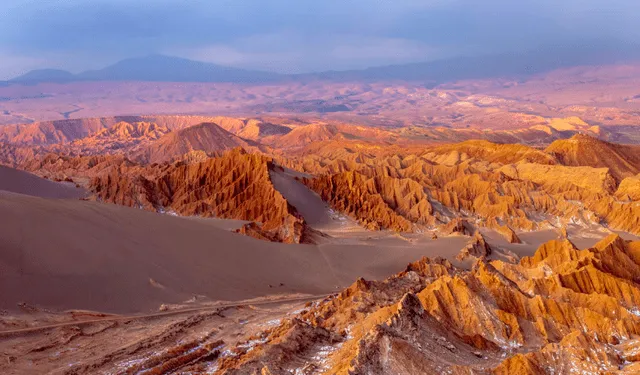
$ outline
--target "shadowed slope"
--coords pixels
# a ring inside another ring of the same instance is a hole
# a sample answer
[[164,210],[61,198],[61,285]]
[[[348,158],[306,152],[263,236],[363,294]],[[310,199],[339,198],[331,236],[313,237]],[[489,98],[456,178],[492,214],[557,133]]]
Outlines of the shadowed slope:
[[82,189],[78,188],[72,183],[68,183],[56,182],[41,178],[27,172],[21,171],[6,167],[0,165],[0,190],[16,193],[46,198],[77,199],[85,196],[86,192]]
[[570,166],[589,166],[599,168],[608,168],[612,176],[619,182],[623,179],[640,173],[640,147],[636,146],[615,144],[604,141],[586,135],[578,134],[567,140],[559,140],[552,143],[545,151],[555,156],[562,164]]
[[19,302],[55,309],[89,309],[108,312],[137,312],[157,309],[161,303],[179,303],[199,294],[215,300],[237,300],[283,293],[330,293],[349,284],[362,274],[372,278],[382,278],[401,269],[408,262],[428,252],[427,248],[405,247],[334,245],[328,247],[309,245],[291,245],[267,242],[219,229],[217,223],[202,219],[183,218],[98,202],[49,200],[4,192],[0,192],[0,296],[0,309],[14,310]]
[[247,148],[250,146],[247,142],[223,129],[215,123],[204,123],[199,125],[188,127],[165,135],[138,153],[136,157],[150,163],[155,163],[174,160],[187,153],[194,151],[202,151],[207,154],[213,154],[239,147]]
[[[0,309],[15,309],[20,301],[60,309],[77,308],[116,312],[132,312],[157,308],[162,303],[175,303],[187,300],[194,295],[205,295],[214,299],[235,300],[282,292],[320,293],[330,291],[336,284],[316,248],[312,246],[291,247],[259,240],[222,230],[206,222],[173,217],[120,206],[81,201],[54,201],[0,192],[0,246],[3,250],[0,265]],[[277,285],[282,282],[288,287],[277,290],[270,289],[268,284]]]

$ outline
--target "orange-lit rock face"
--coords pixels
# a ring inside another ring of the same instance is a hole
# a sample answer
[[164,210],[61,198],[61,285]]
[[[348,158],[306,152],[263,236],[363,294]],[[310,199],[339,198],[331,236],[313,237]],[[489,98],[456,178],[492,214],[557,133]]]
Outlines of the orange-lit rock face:
[[90,183],[91,190],[95,193],[95,198],[104,201],[164,212],[171,212],[186,216],[216,217],[246,220],[259,223],[259,230],[250,232],[281,242],[300,242],[304,226],[304,222],[295,211],[272,185],[268,174],[271,163],[268,158],[236,149],[221,156],[200,162],[189,163],[181,162],[169,165],[144,167],[136,166],[129,168],[115,167],[93,178]]
[[[160,116],[153,117],[110,118],[34,124],[10,128],[2,134],[13,143],[0,145],[0,156],[4,164],[21,167],[49,177],[64,179],[70,177],[84,186],[105,167],[128,159],[141,164],[162,163],[183,160],[191,164],[202,162],[235,147],[269,155],[278,164],[307,174],[303,181],[335,210],[350,215],[368,229],[389,229],[400,232],[418,232],[432,230],[450,233],[456,219],[464,219],[470,227],[489,227],[499,232],[511,243],[519,243],[517,231],[559,228],[569,224],[586,226],[603,224],[613,228],[640,234],[640,209],[636,202],[640,196],[637,190],[638,158],[635,146],[617,145],[579,134],[570,139],[556,141],[544,150],[520,144],[497,144],[482,140],[472,140],[459,143],[434,144],[434,140],[466,139],[465,130],[447,130],[421,139],[422,130],[413,128],[380,128],[318,122],[304,123],[284,118],[263,120],[218,117]],[[577,119],[555,120],[549,123],[564,135],[570,131],[564,128],[583,126]],[[131,178],[148,177],[146,171],[133,171]],[[255,228],[246,227],[245,232],[255,232]],[[122,197],[121,202],[137,199]],[[64,156],[45,156],[51,152]]]
[[146,122],[133,122],[131,123],[122,121],[117,123],[111,127],[105,128],[90,136],[74,140],[68,144],[57,144],[50,148],[53,151],[63,152],[75,155],[96,155],[123,152],[127,150],[132,150],[159,139],[170,131],[167,127],[156,123]]
[[579,134],[567,140],[561,140],[553,142],[545,151],[553,155],[563,164],[573,166],[587,166],[599,168],[608,168],[610,174],[619,182],[625,178],[634,176],[640,173],[640,147],[636,146],[622,145],[615,144],[599,140],[595,138]]
[[459,253],[456,257],[459,261],[463,261],[469,259],[486,259],[492,253],[492,249],[486,242],[485,238],[477,231],[472,239]]
[[189,216],[215,217],[244,220],[259,223],[252,226],[253,230],[244,232],[261,238],[281,242],[299,242],[303,239],[304,221],[273,186],[269,177],[269,170],[272,166],[270,159],[259,154],[248,154],[241,149],[235,149],[215,158],[197,157],[189,153],[185,160],[171,164],[138,165],[121,156],[63,157],[52,155],[26,165],[29,169],[54,179],[64,179],[72,176],[74,180],[83,184],[93,193],[92,198],[101,201],[154,211]]
[[[209,118],[174,117],[136,118],[118,122],[116,118],[65,123],[51,123],[14,129],[14,142],[29,130],[49,139],[47,134],[65,134],[65,141],[57,141],[61,136],[52,136],[53,145],[31,148],[10,144],[0,147],[3,163],[18,166],[55,178],[71,177],[85,184],[107,160],[98,161],[101,155],[116,154],[143,163],[183,160],[190,162],[203,161],[238,145],[250,151],[271,153],[278,164],[310,174],[304,181],[336,210],[351,215],[369,229],[388,229],[405,232],[439,229],[445,232],[452,219],[464,218],[474,226],[494,228],[510,242],[518,243],[517,231],[560,227],[570,223],[603,223],[613,228],[639,233],[640,213],[636,204],[638,196],[636,185],[637,158],[634,147],[608,143],[583,135],[556,142],[543,151],[523,145],[505,145],[476,140],[444,145],[435,145],[410,138],[416,134],[405,129],[397,130],[326,124],[284,124],[219,117]],[[97,159],[90,161],[85,156],[65,162],[48,160],[41,155],[51,152],[73,155],[96,155]],[[77,172],[86,168],[81,163],[90,163],[92,172],[86,174]],[[99,128],[92,136],[81,137],[94,128]],[[191,126],[195,121],[214,121]],[[246,140],[237,135],[244,135],[256,140]],[[51,127],[59,133],[47,133]]]
[[[387,153],[389,149],[363,144],[361,148],[348,143],[341,148],[332,144],[308,154],[293,157],[284,163],[303,172],[314,173],[317,177],[307,179],[305,183],[338,210],[346,212],[367,225],[367,220],[375,220],[374,228],[388,228],[402,231],[415,230],[421,226],[439,226],[448,223],[451,218],[463,216],[479,225],[497,229],[509,242],[516,243],[520,240],[513,230],[530,230],[550,228],[569,223],[604,223],[613,228],[639,233],[640,213],[636,204],[635,176],[626,178],[619,183],[609,168],[596,163],[588,165],[588,158],[582,158],[584,166],[565,165],[553,154],[519,145],[499,145],[486,142],[471,141],[445,146],[423,147],[421,151],[396,149],[394,154]],[[410,211],[424,200],[428,201],[431,210],[421,210],[422,216]],[[618,160],[614,151],[607,149],[602,152],[602,159]],[[587,136],[573,137],[580,142],[600,142]],[[385,199],[383,190],[389,191],[403,187]],[[629,157],[629,175],[633,170],[633,157]]]
[[639,244],[627,242],[613,235],[590,249],[578,250],[570,242],[553,241],[542,246],[533,257],[514,263],[477,261],[470,271],[457,270],[446,261],[425,259],[408,266],[407,270],[382,282],[360,280],[336,296],[309,307],[298,315],[267,331],[264,342],[249,352],[240,350],[222,361],[217,374],[263,372],[281,375],[292,369],[305,367],[326,374],[370,373],[381,374],[448,373],[536,374],[613,373],[633,373],[640,359],[635,353],[639,345],[640,319],[638,309],[640,286],[637,271],[640,265],[634,260]]
[[354,216],[366,227],[373,230],[387,228],[401,232],[408,232],[413,230],[414,224],[425,225],[434,223],[433,209],[421,185],[411,180],[401,180],[383,176],[369,178],[357,172],[346,172],[338,175],[322,177],[311,180],[306,179],[305,183],[320,194],[321,198],[329,203],[336,209]]
[[[264,240],[289,243],[328,242],[330,246],[292,247],[291,256],[303,260],[312,252],[330,267],[352,255],[347,248],[353,244],[389,244],[390,253],[405,245],[419,250],[431,238],[425,252],[451,240],[468,243],[449,253],[450,260],[425,258],[408,265],[404,271],[383,281],[359,280],[345,290],[299,310],[282,312],[283,321],[260,328],[251,345],[214,341],[204,345],[179,340],[175,352],[162,350],[140,362],[130,361],[129,372],[259,374],[640,374],[640,242],[628,242],[613,234],[590,249],[577,249],[579,234],[619,230],[640,234],[640,157],[638,124],[640,67],[571,68],[514,82],[506,80],[465,81],[428,88],[421,82],[296,82],[268,85],[88,83],[0,88],[0,97],[28,99],[3,101],[0,123],[0,162],[53,179],[70,180],[88,189],[91,199],[168,214],[246,220],[236,232]],[[72,99],[82,117],[112,113],[201,113],[209,108],[224,108],[225,113],[260,114],[259,118],[194,116],[125,116],[47,121],[14,125],[24,119],[65,117]],[[174,337],[175,329],[188,332],[190,325],[159,329],[159,339],[140,341],[116,351],[121,358],[143,355],[137,349]],[[294,203],[311,197],[328,225],[311,228]],[[555,238],[527,256],[509,249],[523,249],[534,235],[525,232],[545,229]],[[38,93],[70,90],[69,94],[31,100]],[[383,257],[374,254],[372,268],[388,270]],[[80,363],[68,372],[90,372],[93,365]],[[405,234],[392,236],[366,232],[386,229]],[[161,280],[149,279],[151,288],[165,288]],[[291,286],[266,285],[277,294]],[[327,273],[341,283],[346,276],[336,271]],[[78,340],[91,342],[84,327]],[[233,334],[249,331],[241,323]],[[247,277],[246,269],[237,271],[239,278]],[[8,327],[12,319],[0,319]]]

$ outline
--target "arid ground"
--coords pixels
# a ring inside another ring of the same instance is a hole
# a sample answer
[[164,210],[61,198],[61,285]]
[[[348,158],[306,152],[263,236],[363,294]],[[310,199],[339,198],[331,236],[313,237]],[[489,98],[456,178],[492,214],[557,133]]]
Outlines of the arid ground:
[[4,374],[545,374],[632,374],[640,372],[640,153],[638,65],[567,68],[518,80],[469,80],[428,87],[416,82],[296,82],[255,85],[117,82],[15,85],[0,88],[0,327],[0,372]]

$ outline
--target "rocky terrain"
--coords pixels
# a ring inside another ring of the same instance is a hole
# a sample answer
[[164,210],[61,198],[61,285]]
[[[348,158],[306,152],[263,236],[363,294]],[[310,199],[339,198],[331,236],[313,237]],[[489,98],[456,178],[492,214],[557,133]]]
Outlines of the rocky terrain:
[[640,369],[637,355],[640,329],[638,306],[640,295],[640,242],[627,241],[614,234],[581,251],[569,240],[553,240],[542,245],[531,255],[518,260],[495,260],[475,254],[469,268],[460,268],[443,258],[425,258],[411,263],[401,272],[382,281],[359,279],[341,292],[308,302],[278,301],[246,301],[231,305],[213,305],[195,312],[177,310],[154,316],[124,317],[76,312],[73,320],[60,323],[61,316],[48,316],[58,324],[40,331],[28,329],[30,341],[15,332],[4,336],[0,346],[8,356],[8,365],[0,364],[10,374],[26,371],[34,364],[58,373],[75,374],[93,373],[236,374],[411,374],[419,373],[480,374],[635,374]]
[[196,150],[210,155],[239,147],[246,149],[251,147],[248,142],[226,131],[214,123],[204,123],[179,130],[165,135],[149,145],[140,149],[132,158],[141,160],[147,163],[156,163],[175,160],[192,151]]
[[[399,150],[391,155],[376,155],[373,147],[357,149],[346,145],[341,151],[336,147],[327,147],[329,153],[319,153],[292,158],[288,166],[320,176],[304,179],[305,183],[338,210],[348,213],[367,225],[403,231],[414,231],[414,225],[427,227],[448,222],[452,212],[458,212],[477,225],[491,227],[507,226],[519,230],[536,230],[560,226],[575,222],[605,224],[613,228],[638,233],[639,218],[636,203],[630,199],[638,166],[636,146],[619,146],[582,135],[578,135],[564,142],[589,150],[593,143],[602,149],[597,159],[577,156],[583,166],[574,166],[556,151],[557,142],[544,151],[520,145],[504,145],[473,141],[458,144],[425,148],[419,153]],[[622,159],[614,149],[628,150],[630,157]],[[619,182],[623,176],[631,176],[623,183]]]
[[257,344],[249,350],[240,344],[219,355],[215,374],[284,374],[293,372],[339,374],[404,374],[427,373],[467,374],[476,373],[511,374],[637,373],[640,369],[637,354],[640,323],[638,309],[640,265],[638,255],[640,243],[626,241],[612,234],[591,248],[579,251],[570,241],[552,241],[541,246],[532,257],[526,257],[516,263],[478,259],[470,270],[458,269],[445,260],[425,258],[408,266],[406,270],[383,281],[359,280],[339,294],[307,306],[304,311],[257,335]]
[[212,217],[241,220],[255,222],[242,230],[248,234],[273,241],[298,243],[306,241],[304,220],[274,187],[269,178],[269,171],[276,167],[269,157],[256,154],[249,154],[240,147],[210,159],[203,153],[186,153],[179,162],[160,164],[138,164],[122,156],[113,155],[73,157],[50,154],[39,160],[33,160],[24,167],[50,179],[75,181],[81,184],[91,193],[87,199],[111,203],[174,215]]
[[[468,129],[481,135],[484,129],[507,131],[509,138],[501,141],[516,143],[526,141],[533,142],[544,134],[556,136],[576,128],[606,137],[611,141],[627,143],[640,141],[634,128],[640,103],[638,88],[640,69],[637,63],[566,68],[540,74],[508,79],[471,79],[430,85],[421,80],[376,80],[371,82],[354,79],[327,80],[320,77],[302,82],[245,83],[147,82],[72,82],[64,84],[46,83],[27,85],[15,84],[0,88],[0,125],[36,123],[46,121],[119,115],[160,114],[184,114],[199,115],[211,113],[239,116],[254,114],[261,116],[280,116],[383,126],[404,127],[413,126],[433,128]],[[529,131],[510,133],[514,130],[534,128]]]
[[[522,144],[507,144],[478,140],[450,143],[430,138],[416,138],[402,130],[340,124],[283,122],[279,125],[266,121],[220,117],[204,119],[217,122],[192,123],[203,119],[178,116],[128,120],[104,119],[59,124],[53,121],[54,128],[73,129],[66,141],[42,141],[43,137],[25,138],[20,134],[48,134],[39,126],[29,126],[1,146],[3,164],[24,169],[47,178],[72,181],[91,191],[93,199],[162,212],[168,211],[183,215],[240,219],[257,223],[245,226],[244,231],[255,236],[287,242],[306,241],[304,220],[272,185],[267,171],[285,167],[302,174],[296,178],[313,190],[335,211],[349,216],[369,230],[387,229],[398,232],[418,233],[442,230],[452,219],[463,218],[474,226],[497,229],[511,242],[517,242],[515,231],[527,231],[559,228],[569,224],[604,226],[639,234],[640,213],[635,199],[638,194],[635,183],[640,169],[640,146],[616,144],[582,133],[560,140],[549,139],[545,149]],[[81,138],[93,126],[107,126]],[[266,215],[266,207],[281,207]],[[236,147],[246,152],[229,152]]]
[[[463,81],[430,87],[410,82],[381,83],[293,82],[268,85],[194,84],[106,83],[73,110],[66,101],[91,87],[91,83],[2,87],[0,97],[18,89],[21,99],[1,101],[5,123],[0,130],[0,372],[8,374],[383,374],[632,374],[640,372],[640,201],[640,141],[635,123],[637,70],[629,66],[563,70],[517,81]],[[120,113],[178,112],[194,115],[109,116],[120,101],[127,102]],[[39,114],[29,114],[30,91],[52,89],[40,99]],[[207,103],[213,103],[243,116],[206,116]],[[599,94],[605,76],[611,91],[605,98]],[[108,116],[83,119],[68,118],[75,113]]]
[[569,166],[587,166],[601,168],[607,168],[612,176],[619,182],[625,178],[634,176],[640,173],[640,147],[636,146],[614,144],[607,142],[602,142],[590,137],[582,135],[578,135],[568,140],[561,140],[553,142],[545,151],[553,155],[561,164]]
[[167,212],[184,216],[196,216],[246,220],[261,224],[244,226],[243,231],[254,236],[280,242],[297,243],[305,241],[305,225],[304,220],[273,186],[269,177],[269,171],[276,166],[266,157],[255,154],[248,154],[239,148],[215,158],[207,158],[202,161],[186,161],[164,166],[153,166],[147,167],[123,164],[109,169],[92,178],[89,186],[96,200],[161,212]]

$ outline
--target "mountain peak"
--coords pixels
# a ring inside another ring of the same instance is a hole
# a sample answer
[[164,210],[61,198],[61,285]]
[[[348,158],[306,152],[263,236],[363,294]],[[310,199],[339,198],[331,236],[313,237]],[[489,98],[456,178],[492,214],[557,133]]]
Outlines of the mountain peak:
[[152,54],[144,56],[128,58],[102,69],[88,71],[78,74],[73,74],[66,71],[54,69],[46,69],[34,70],[11,80],[10,82],[21,83],[93,81],[137,81],[168,82],[217,82],[240,83],[252,83],[269,82],[281,79],[281,75],[275,73],[228,67],[206,62],[195,61],[184,58],[157,54]]
[[78,77],[85,80],[106,81],[145,81],[168,82],[216,82],[249,83],[265,82],[279,79],[280,75],[273,73],[247,70],[222,66],[211,63],[196,61],[183,58],[156,54],[126,59],[100,70],[84,72]]
[[26,73],[10,80],[10,82],[21,83],[44,82],[67,82],[75,80],[75,75],[67,71],[58,69],[36,69],[38,70],[33,70]]

